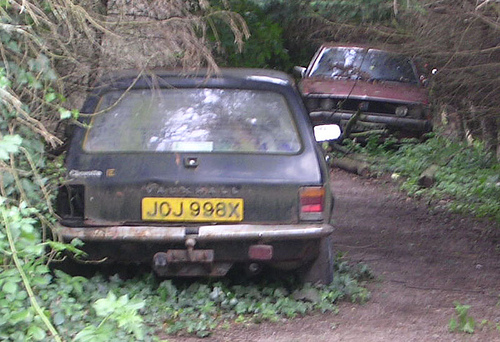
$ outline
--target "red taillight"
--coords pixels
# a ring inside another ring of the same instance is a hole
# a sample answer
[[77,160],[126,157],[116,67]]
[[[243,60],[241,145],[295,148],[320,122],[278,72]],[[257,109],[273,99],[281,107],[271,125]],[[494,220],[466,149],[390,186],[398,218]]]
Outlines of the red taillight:
[[300,200],[300,220],[323,220],[323,215],[325,200],[325,187],[302,187],[299,192]]

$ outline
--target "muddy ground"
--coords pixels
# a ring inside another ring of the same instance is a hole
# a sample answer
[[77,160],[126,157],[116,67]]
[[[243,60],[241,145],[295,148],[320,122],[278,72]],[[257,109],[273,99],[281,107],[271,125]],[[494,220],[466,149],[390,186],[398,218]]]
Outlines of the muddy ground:
[[[388,179],[365,179],[337,170],[333,170],[332,184],[336,197],[336,231],[334,237],[335,249],[346,252],[347,259],[354,263],[363,262],[369,265],[377,279],[367,284],[372,294],[372,299],[363,305],[346,302],[339,304],[340,314],[319,314],[281,322],[246,325],[233,324],[229,330],[218,330],[203,342],[240,341],[280,342],[309,341],[414,341],[500,341],[500,332],[495,327],[500,321],[500,227],[490,222],[479,221],[455,215],[405,196]],[[448,327],[450,319],[455,316],[454,302],[471,305],[469,313],[476,321],[474,334],[450,333]],[[170,337],[169,341],[193,342],[200,340],[195,338]]]

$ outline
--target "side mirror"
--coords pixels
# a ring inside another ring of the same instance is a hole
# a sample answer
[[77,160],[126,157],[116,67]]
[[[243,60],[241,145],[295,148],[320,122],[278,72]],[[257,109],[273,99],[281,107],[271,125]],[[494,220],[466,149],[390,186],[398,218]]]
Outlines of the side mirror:
[[342,133],[339,125],[333,124],[328,124],[324,125],[320,125],[314,126],[314,132],[315,138],[317,142],[330,141],[336,140],[340,137]]
[[307,68],[300,66],[295,66],[293,70],[294,75],[298,76],[299,77],[304,77],[306,72]]

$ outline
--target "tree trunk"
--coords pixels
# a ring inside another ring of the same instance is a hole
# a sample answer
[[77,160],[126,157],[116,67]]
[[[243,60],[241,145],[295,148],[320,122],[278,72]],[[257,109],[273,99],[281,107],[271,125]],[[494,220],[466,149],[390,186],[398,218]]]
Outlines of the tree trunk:
[[497,126],[498,130],[497,135],[497,140],[496,155],[497,161],[500,162],[500,117],[497,117]]
[[498,133],[499,131],[497,125],[497,120],[491,115],[485,115],[481,118],[482,140],[484,141],[486,150],[494,155],[497,151],[499,143],[498,140]]

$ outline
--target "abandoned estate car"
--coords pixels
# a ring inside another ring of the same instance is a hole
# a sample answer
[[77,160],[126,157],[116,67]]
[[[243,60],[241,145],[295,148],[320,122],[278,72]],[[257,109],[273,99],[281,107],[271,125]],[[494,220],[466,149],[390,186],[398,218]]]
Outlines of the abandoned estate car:
[[[74,131],[66,159],[67,181],[60,189],[57,201],[61,236],[67,241],[77,238],[85,242],[84,249],[90,259],[126,263],[150,263],[159,276],[223,276],[235,264],[245,265],[250,272],[256,272],[264,265],[281,269],[296,270],[304,281],[327,283],[333,278],[330,219],[333,201],[329,185],[329,173],[300,95],[287,75],[280,72],[255,69],[222,69],[219,74],[208,77],[205,73],[185,75],[164,71],[143,74],[129,73],[109,77],[85,103],[82,112],[89,114]],[[335,138],[340,132],[337,125],[326,125],[314,130],[325,140]]]
[[349,132],[378,131],[388,133],[395,133],[409,137],[418,137],[432,129],[429,113],[428,97],[423,74],[421,78],[412,60],[402,55],[382,50],[352,46],[341,46],[333,44],[324,44],[318,50],[307,67],[296,67],[295,71],[303,77],[299,86],[312,120],[313,124],[338,123],[345,129],[348,121],[357,113],[354,124],[349,125]]

